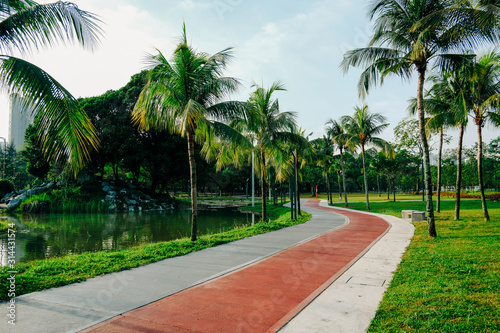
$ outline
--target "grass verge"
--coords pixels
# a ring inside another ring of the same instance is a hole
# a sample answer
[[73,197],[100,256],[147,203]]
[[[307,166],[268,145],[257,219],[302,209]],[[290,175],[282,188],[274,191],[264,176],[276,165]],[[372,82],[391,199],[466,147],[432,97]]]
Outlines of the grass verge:
[[[186,238],[168,242],[164,242],[140,246],[122,250],[93,252],[71,255],[63,257],[34,261],[27,263],[20,263],[15,266],[16,273],[16,296],[42,290],[65,285],[85,280],[92,277],[133,268],[162,260],[168,258],[182,255],[255,235],[261,234],[306,222],[310,219],[311,215],[307,214],[298,217],[298,221],[293,221],[288,217],[289,209],[284,207],[270,206],[277,215],[269,222],[259,222],[252,226],[241,227],[222,233],[201,236],[195,243]],[[8,267],[1,267],[0,272],[0,300],[8,300],[8,278],[12,269]]]
[[[500,242],[500,202],[488,202],[489,211],[492,218],[490,222],[483,222],[481,204],[479,200],[461,200],[461,220],[453,221],[454,201],[442,201],[442,212],[436,214],[436,226],[439,237],[433,238],[428,237],[427,222],[415,222],[415,234],[403,257],[401,262],[372,322],[367,332],[498,332],[500,325]],[[371,211],[401,217],[401,210],[406,209],[425,210],[425,202],[387,202],[385,203],[371,203]],[[351,208],[364,210],[364,203],[352,203]]]

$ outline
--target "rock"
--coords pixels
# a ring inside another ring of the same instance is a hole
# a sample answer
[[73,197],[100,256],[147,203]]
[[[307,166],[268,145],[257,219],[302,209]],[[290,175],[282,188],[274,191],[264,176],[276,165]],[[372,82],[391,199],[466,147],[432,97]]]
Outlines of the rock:
[[5,194],[1,200],[2,201],[3,201],[9,198],[15,194],[15,192],[13,192]]
[[113,195],[106,195],[105,198],[106,201],[113,201],[115,200],[115,196]]
[[103,186],[102,190],[105,192],[109,192],[109,191],[113,190],[113,187],[109,186]]
[[17,198],[15,199],[13,199],[8,203],[7,208],[9,210],[13,210],[20,206],[22,202],[22,200]]
[[134,210],[134,206],[129,206],[128,208],[130,212],[133,212]]
[[45,189],[49,190],[55,188],[56,186],[57,185],[53,182],[49,183],[45,186]]
[[127,192],[127,190],[125,189],[121,189],[120,192],[120,194],[126,194]]
[[127,200],[127,203],[130,207],[132,205],[136,205],[137,203],[137,201],[135,200]]
[[110,185],[109,182],[105,181],[102,181],[101,184],[103,187],[106,187]]
[[27,199],[28,197],[28,195],[24,193],[20,195],[19,195],[13,199],[15,200],[17,199],[22,201]]
[[29,189],[28,191],[27,189],[26,195],[28,196],[32,196],[38,193],[37,192],[35,189]]
[[111,210],[116,210],[117,207],[116,204],[111,204],[108,209]]

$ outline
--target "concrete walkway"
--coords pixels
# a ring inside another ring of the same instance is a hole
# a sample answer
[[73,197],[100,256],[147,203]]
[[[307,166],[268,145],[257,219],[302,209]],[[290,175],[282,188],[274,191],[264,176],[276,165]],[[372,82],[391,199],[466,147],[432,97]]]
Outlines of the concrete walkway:
[[[91,279],[85,282],[22,296],[16,299],[17,309],[16,326],[7,325],[7,320],[0,322],[0,332],[73,332],[88,328],[88,332],[200,332],[275,331],[280,329],[284,332],[361,332],[367,327],[407,244],[413,233],[413,226],[399,219],[387,217],[383,220],[378,217],[318,206],[318,201],[309,200],[309,207],[303,208],[313,214],[312,220],[304,224],[249,238],[138,268]],[[370,229],[372,224],[377,224],[376,232]],[[357,232],[348,229],[357,225]],[[355,254],[351,253],[356,246],[359,251]]]

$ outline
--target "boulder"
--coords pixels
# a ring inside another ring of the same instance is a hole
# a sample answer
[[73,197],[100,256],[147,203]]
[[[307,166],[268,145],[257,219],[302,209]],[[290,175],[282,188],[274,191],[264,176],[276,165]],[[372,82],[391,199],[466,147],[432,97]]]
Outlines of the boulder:
[[20,206],[23,200],[19,199],[20,198],[17,198],[13,199],[8,203],[7,208],[9,210],[13,210]]

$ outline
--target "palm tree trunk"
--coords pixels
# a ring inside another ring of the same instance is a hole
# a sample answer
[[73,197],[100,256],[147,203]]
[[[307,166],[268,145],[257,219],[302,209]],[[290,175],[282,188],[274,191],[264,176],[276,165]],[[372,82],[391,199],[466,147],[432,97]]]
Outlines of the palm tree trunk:
[[345,167],[345,163],[344,156],[342,150],[340,150],[341,161],[341,165],[343,182],[343,189],[344,195],[345,207],[348,207],[348,201],[346,191],[346,184]]
[[465,124],[464,126],[463,121],[460,125],[459,136],[457,151],[457,172],[455,193],[455,220],[460,219],[460,197],[462,177],[462,155],[463,139],[465,128]]
[[436,211],[440,213],[440,205],[441,185],[441,166],[443,141],[444,131],[443,127],[441,127],[440,130],[439,149],[438,153],[437,170],[437,196]]
[[266,196],[265,189],[266,185],[265,178],[265,153],[263,148],[261,148],[261,189],[262,209],[262,221],[266,221],[267,210],[266,209]]
[[364,145],[362,145],[362,157],[363,167],[364,181],[366,200],[366,206],[367,210],[370,210],[369,201],[368,190],[368,186],[366,170],[365,159],[365,152]]
[[190,168],[191,202],[191,216],[192,220],[191,229],[191,241],[197,241],[197,180],[196,165],[194,149],[195,142],[193,133],[189,132],[187,136],[188,152],[189,164]]
[[331,205],[332,203],[331,192],[329,191],[331,191],[330,187],[329,176],[328,172],[326,172],[327,191],[327,202],[328,200]]
[[339,197],[341,201],[342,199],[342,192],[340,191],[342,191],[341,187],[342,189],[341,182],[341,172],[337,172],[338,177],[337,178],[339,193]]
[[418,67],[418,75],[419,73],[418,81],[417,102],[419,127],[420,131],[420,135],[423,151],[424,172],[426,199],[426,206],[428,225],[428,232],[430,237],[437,237],[434,218],[434,211],[432,197],[432,183],[430,163],[430,158],[428,142],[427,140],[425,126],[425,116],[423,102],[423,91],[425,79],[425,67]]
[[484,218],[485,221],[490,221],[490,219],[485,198],[484,189],[483,171],[482,164],[483,149],[482,138],[482,122],[477,123],[478,141],[478,153],[477,151],[478,170],[479,184],[480,188],[482,205]]
[[295,185],[296,197],[297,211],[299,215],[301,215],[300,196],[299,186],[298,167],[298,156],[297,151],[295,151],[295,155],[296,157],[295,162],[295,166],[294,170],[295,174]]

